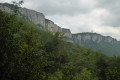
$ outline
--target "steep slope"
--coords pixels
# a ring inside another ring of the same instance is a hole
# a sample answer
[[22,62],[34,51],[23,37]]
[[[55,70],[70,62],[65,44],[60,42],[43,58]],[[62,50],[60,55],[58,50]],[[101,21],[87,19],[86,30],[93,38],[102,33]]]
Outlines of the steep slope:
[[73,34],[73,39],[74,43],[78,44],[84,47],[97,51],[104,53],[109,56],[115,55],[119,55],[120,53],[120,43],[115,39],[109,36],[103,36],[99,34],[95,33],[81,33],[77,34]]
[[[60,37],[59,33],[55,33],[55,35],[52,33],[48,31],[43,31],[38,27],[37,26],[30,23],[13,15],[11,15],[0,10],[0,61],[0,80],[84,80],[120,80],[120,65],[119,60],[120,62],[120,56],[116,57],[111,57],[105,56],[105,55],[98,52],[95,52],[91,50],[83,48],[79,46],[72,43],[66,42]],[[69,34],[69,30],[67,30],[68,32]]]
[[[45,18],[45,17],[42,13],[34,11],[35,10],[32,10],[24,8],[19,8],[19,15],[18,13],[19,17],[21,17],[27,20],[40,27],[41,29],[41,27],[45,27],[49,30],[54,32],[61,31],[61,28],[55,24],[53,24],[55,23],[51,21]],[[13,12],[14,14],[14,6],[12,4],[4,3],[2,4],[0,4],[0,8],[1,10],[12,14]]]
[[[115,39],[109,36],[103,36],[99,34],[95,33],[84,33],[72,34],[70,30],[71,29],[68,29],[62,28],[56,24],[52,21],[45,18],[44,14],[40,13],[41,12],[36,12],[36,11],[24,8],[19,8],[19,17],[23,18],[38,26],[41,29],[45,28],[54,33],[58,31],[64,33],[64,37],[65,37],[64,39],[69,42],[77,44],[86,48],[92,49],[93,50],[102,52],[107,55],[110,56],[115,55],[119,55],[120,53],[120,42],[119,42]],[[6,3],[2,3],[1,2],[0,7],[1,10],[12,14],[13,12],[14,14],[14,6],[10,4]]]

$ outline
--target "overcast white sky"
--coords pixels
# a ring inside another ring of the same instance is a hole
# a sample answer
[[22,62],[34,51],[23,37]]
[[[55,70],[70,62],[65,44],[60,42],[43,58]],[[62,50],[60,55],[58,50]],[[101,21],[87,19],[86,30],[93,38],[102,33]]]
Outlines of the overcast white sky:
[[[35,10],[44,14],[46,17],[47,18],[53,21],[61,27],[67,28],[71,29],[71,32],[74,33],[89,32],[93,31],[94,32],[99,33],[103,35],[110,36],[119,40],[120,40],[120,6],[120,0],[24,0],[24,4],[22,6],[27,8]],[[9,4],[12,0],[0,0],[0,3],[8,2]],[[20,0],[13,0],[15,1],[19,1]]]

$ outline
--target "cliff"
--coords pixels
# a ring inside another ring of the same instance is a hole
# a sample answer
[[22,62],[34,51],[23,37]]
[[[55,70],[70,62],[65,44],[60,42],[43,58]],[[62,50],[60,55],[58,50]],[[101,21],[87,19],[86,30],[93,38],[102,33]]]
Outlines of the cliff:
[[[42,13],[36,12],[36,11],[24,8],[19,8],[19,16],[24,18],[25,19],[26,19],[33,23],[33,24],[45,26],[45,17]],[[14,6],[10,4],[6,3],[2,4],[0,4],[0,9],[3,11],[13,14],[14,12]]]
[[[117,52],[115,53],[120,53],[120,49],[119,51],[120,46],[120,42],[113,38],[109,36],[103,36],[99,34],[95,33],[91,33],[85,32],[87,33],[82,33],[72,34],[70,30],[71,29],[62,28],[56,24],[52,21],[45,18],[44,14],[40,13],[41,12],[36,12],[36,11],[24,8],[19,8],[19,12],[18,16],[25,19],[38,26],[41,28],[43,28],[43,27],[54,33],[58,31],[59,32],[63,33],[64,35],[64,39],[68,42],[69,42],[73,43],[78,44],[84,47],[98,51],[100,51],[104,53],[105,52],[109,51],[113,52],[110,50],[112,49],[114,53],[116,49]],[[4,3],[0,3],[0,9],[3,11],[13,14],[14,12],[14,6],[10,4]],[[107,50],[104,50],[105,49]]]
[[[92,41],[98,43],[102,42],[106,42],[114,44],[117,44],[118,42],[117,40],[109,36],[103,36],[99,34],[95,33],[82,33],[72,34],[70,30],[71,29],[60,28],[62,27],[60,27],[52,21],[45,18],[45,17],[42,13],[34,11],[35,10],[32,10],[24,8],[19,8],[19,16],[27,20],[28,20],[34,24],[40,27],[41,27],[41,26],[46,28],[47,29],[52,32],[58,32],[56,31],[64,33],[64,37],[65,36],[67,41],[72,42],[79,43],[80,45],[82,41],[86,42],[87,41]],[[0,7],[1,10],[12,14],[13,12],[14,14],[14,6],[12,4],[4,3],[2,4],[1,2]]]
[[[58,32],[56,31],[62,32],[62,31],[61,27],[60,27],[52,21],[45,18],[45,17],[42,13],[34,11],[35,10],[32,10],[24,8],[19,8],[19,15],[18,13],[19,17],[25,18],[24,19],[28,20],[34,24],[40,27],[46,27],[49,31],[54,32]],[[14,12],[14,6],[10,4],[6,3],[2,4],[0,4],[0,9],[3,11],[13,14]]]
[[50,31],[54,33],[58,31],[58,32],[62,32],[62,31],[61,27],[60,27],[52,21],[47,19],[45,19],[45,27]]
[[73,43],[73,39],[72,34],[70,30],[71,29],[68,29],[62,28],[62,32],[64,35],[66,41],[71,42]]
[[86,32],[88,33],[83,33],[73,34],[73,36],[72,34],[73,40],[75,43],[83,44],[80,42],[85,42],[90,41],[98,43],[104,42],[112,44],[118,44],[119,42],[115,39],[109,36],[103,36],[99,34],[95,33],[90,33]]
[[[45,17],[42,13],[34,11],[35,10],[32,10],[24,8],[19,8],[19,15],[18,13],[19,17],[25,18],[24,19],[28,20],[34,24],[40,27],[44,27],[50,31],[53,32],[58,32],[56,31],[61,32],[63,32],[64,33],[66,37],[72,38],[72,35],[70,30],[64,29],[63,29],[56,24],[52,21],[45,18]],[[14,6],[10,4],[6,3],[2,3],[4,4],[0,4],[0,9],[3,11],[13,14],[14,12]],[[72,42],[71,40],[70,42]]]

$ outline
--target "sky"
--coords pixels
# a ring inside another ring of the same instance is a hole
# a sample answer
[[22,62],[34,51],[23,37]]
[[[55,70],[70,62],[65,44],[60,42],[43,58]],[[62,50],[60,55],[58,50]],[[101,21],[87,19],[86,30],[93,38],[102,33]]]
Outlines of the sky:
[[[47,18],[51,20],[61,27],[70,29],[72,33],[90,32],[92,31],[92,32],[101,34],[105,36],[110,36],[117,39],[118,40],[120,40],[120,5],[120,0],[24,0],[24,4],[21,6],[30,9],[35,10],[44,14],[46,17]],[[0,3],[2,3],[6,2],[11,3],[12,0],[0,0]],[[20,0],[14,0],[18,2]]]

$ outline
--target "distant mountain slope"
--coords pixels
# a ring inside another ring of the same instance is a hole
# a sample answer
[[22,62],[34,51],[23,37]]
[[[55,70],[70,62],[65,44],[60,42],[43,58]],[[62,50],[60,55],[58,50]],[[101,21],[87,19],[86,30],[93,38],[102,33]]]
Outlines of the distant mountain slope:
[[120,53],[120,43],[115,39],[109,36],[103,36],[99,34],[95,33],[80,33],[78,34],[73,34],[73,40],[75,43],[87,48],[97,51],[104,53],[107,53],[105,54],[109,56],[114,55],[119,55]]
[[[120,42],[113,38],[109,36],[103,36],[99,34],[95,33],[82,33],[72,34],[70,30],[71,29],[67,29],[59,27],[59,26],[52,21],[45,18],[44,14],[40,13],[41,12],[36,12],[36,11],[24,8],[19,8],[19,16],[25,19],[26,19],[32,23],[38,26],[40,27],[38,28],[43,28],[43,27],[47,29],[52,32],[56,32],[58,31],[64,33],[65,39],[66,41],[77,44],[86,48],[93,49],[91,50],[99,51],[109,56],[115,55],[119,55],[120,53]],[[0,8],[1,10],[9,13],[13,13],[14,12],[13,8],[14,10],[14,6],[10,4],[6,3],[0,3]]]

